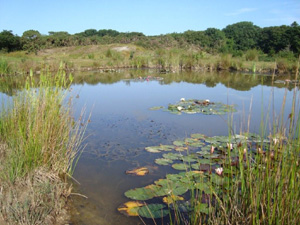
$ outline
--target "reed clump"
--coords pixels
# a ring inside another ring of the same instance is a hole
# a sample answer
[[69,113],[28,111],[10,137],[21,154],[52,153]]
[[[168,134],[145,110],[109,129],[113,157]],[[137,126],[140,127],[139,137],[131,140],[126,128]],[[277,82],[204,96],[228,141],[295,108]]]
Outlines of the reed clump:
[[[3,104],[0,116],[0,140],[3,147],[0,155],[1,165],[0,179],[1,183],[1,213],[5,220],[10,224],[27,224],[46,223],[43,219],[48,214],[55,212],[55,208],[61,200],[61,196],[67,197],[69,192],[69,188],[64,181],[59,178],[65,175],[72,176],[77,161],[82,151],[81,144],[86,126],[82,119],[82,115],[76,122],[72,114],[72,98],[69,94],[69,89],[73,79],[72,76],[67,76],[62,63],[56,75],[53,75],[46,70],[41,74],[38,82],[34,79],[32,71],[27,78],[25,87],[14,96]],[[34,192],[37,197],[28,199],[24,197],[23,192],[29,194]],[[8,200],[12,198],[10,204]]]

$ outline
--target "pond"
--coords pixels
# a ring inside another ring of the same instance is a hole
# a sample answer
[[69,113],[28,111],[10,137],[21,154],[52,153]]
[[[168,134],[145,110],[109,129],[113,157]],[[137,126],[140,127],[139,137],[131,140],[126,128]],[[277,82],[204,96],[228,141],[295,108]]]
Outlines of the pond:
[[[177,173],[173,169],[155,164],[155,159],[160,157],[161,153],[154,154],[145,151],[145,147],[163,144],[171,144],[176,140],[182,140],[194,133],[201,133],[209,136],[226,135],[230,132],[238,133],[249,130],[251,132],[260,133],[263,121],[268,130],[274,118],[280,115],[283,99],[286,98],[284,113],[286,119],[291,109],[294,86],[283,82],[286,78],[276,77],[272,82],[272,76],[266,75],[239,74],[233,73],[213,73],[185,72],[173,74],[159,74],[154,71],[142,70],[124,70],[117,73],[106,73],[88,72],[75,74],[75,81],[72,90],[73,95],[77,96],[75,106],[76,116],[84,106],[91,115],[87,131],[86,147],[76,167],[74,177],[80,184],[74,183],[74,191],[88,197],[72,196],[72,224],[143,224],[138,217],[126,217],[118,212],[117,208],[129,199],[124,196],[124,192],[135,187],[142,187],[152,183],[157,179],[162,178],[168,173]],[[234,105],[236,112],[221,115],[185,114],[177,115],[161,110],[150,110],[151,107],[160,106],[168,107],[168,104],[179,102],[181,98],[190,99],[207,99],[211,102],[221,102],[225,104]],[[145,165],[149,170],[149,174],[143,177],[127,175],[125,171]],[[5,93],[9,95],[13,94],[13,88],[9,88]],[[145,220],[146,224],[151,224],[152,220]],[[248,129],[248,121],[250,117],[250,126]]]

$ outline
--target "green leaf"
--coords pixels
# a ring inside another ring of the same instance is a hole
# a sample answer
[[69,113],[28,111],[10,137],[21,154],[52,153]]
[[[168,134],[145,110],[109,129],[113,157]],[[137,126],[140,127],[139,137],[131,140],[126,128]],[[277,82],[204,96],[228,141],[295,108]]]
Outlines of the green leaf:
[[173,145],[183,147],[181,146],[185,146],[185,142],[183,141],[177,141],[179,140],[175,141],[174,140]]
[[157,153],[162,152],[160,150],[160,146],[149,146],[151,147],[146,147],[145,150],[152,153]]
[[173,168],[177,170],[187,170],[188,168],[188,166],[186,164],[182,163],[175,163],[177,164],[173,164],[172,167]]
[[182,158],[182,154],[178,153],[165,153],[167,154],[163,154],[163,158],[169,159],[172,160],[180,160]]
[[138,211],[138,214],[142,217],[155,219],[153,218],[161,218],[169,214],[169,210],[165,209],[165,205],[161,204],[148,204],[148,205],[140,207]]
[[172,161],[174,160],[163,158],[157,158],[159,159],[155,159],[155,163],[159,165],[168,165],[174,162]]

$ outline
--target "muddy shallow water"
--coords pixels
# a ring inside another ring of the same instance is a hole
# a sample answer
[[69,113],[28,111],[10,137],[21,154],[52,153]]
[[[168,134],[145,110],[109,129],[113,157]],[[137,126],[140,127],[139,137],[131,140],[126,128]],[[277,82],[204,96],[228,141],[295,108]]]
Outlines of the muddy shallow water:
[[[154,154],[145,151],[145,147],[163,144],[171,144],[174,140],[183,139],[194,133],[202,133],[208,136],[223,135],[228,135],[230,125],[231,131],[238,133],[247,129],[248,116],[251,115],[250,132],[259,133],[262,119],[265,123],[273,120],[273,115],[279,115],[284,97],[286,95],[285,118],[290,112],[293,95],[293,86],[281,82],[272,84],[272,77],[265,75],[200,73],[158,74],[152,71],[129,71],[108,74],[92,72],[75,74],[75,83],[72,87],[73,96],[79,95],[75,102],[76,116],[84,106],[92,115],[87,131],[86,147],[76,167],[74,177],[81,185],[74,183],[74,191],[88,198],[72,195],[72,224],[111,224],[115,225],[132,224],[143,224],[139,218],[127,217],[117,211],[118,206],[129,200],[124,196],[124,192],[130,189],[147,185],[169,173],[176,173],[174,169],[154,164],[154,159],[159,158],[160,153]],[[178,102],[181,98],[190,99],[208,99],[214,102],[221,102],[227,104],[235,104],[237,111],[230,115],[226,114],[222,116],[217,115],[189,114],[175,115],[162,110],[154,111],[148,109],[155,106],[166,106]],[[124,171],[141,166],[147,166],[150,171],[148,175],[141,177],[126,175]],[[0,91],[8,95],[13,94],[17,85],[12,81],[12,86]],[[147,76],[164,78],[159,80],[151,79],[142,79]],[[152,220],[145,220],[146,224],[151,224]],[[274,80],[282,80],[286,78],[278,78]]]

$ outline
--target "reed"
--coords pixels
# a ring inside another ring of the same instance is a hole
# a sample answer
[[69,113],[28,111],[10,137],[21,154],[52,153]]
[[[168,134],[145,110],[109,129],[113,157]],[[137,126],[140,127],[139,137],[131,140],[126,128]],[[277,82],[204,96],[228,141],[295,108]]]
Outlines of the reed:
[[3,178],[14,182],[17,177],[22,177],[37,168],[43,167],[55,172],[60,173],[72,174],[74,167],[74,163],[80,152],[80,144],[82,140],[85,126],[81,127],[81,118],[76,122],[72,115],[72,98],[68,94],[68,90],[72,81],[72,76],[67,77],[62,65],[57,74],[53,76],[48,72],[41,74],[40,79],[38,83],[34,80],[32,70],[26,81],[25,88],[4,105],[3,103],[0,119],[0,131],[1,141],[7,145],[7,150],[5,153],[5,161],[3,170],[1,174]]

